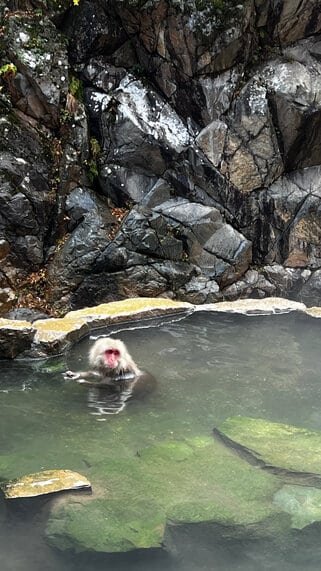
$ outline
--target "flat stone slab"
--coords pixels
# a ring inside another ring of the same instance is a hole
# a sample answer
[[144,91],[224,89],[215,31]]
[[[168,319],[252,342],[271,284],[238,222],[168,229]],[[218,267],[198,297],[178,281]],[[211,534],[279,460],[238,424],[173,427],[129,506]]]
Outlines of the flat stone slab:
[[243,299],[231,302],[221,302],[201,305],[196,307],[195,310],[202,311],[212,311],[230,313],[236,313],[250,315],[266,315],[287,313],[293,311],[303,311],[309,313],[304,303],[289,300],[284,298],[269,297],[262,299]]
[[306,485],[312,484],[321,485],[321,433],[289,425],[271,422],[266,420],[241,417],[234,417],[227,420],[214,431],[216,435],[220,436],[225,442],[236,449],[253,463],[268,468],[274,468],[276,472],[282,473],[286,476],[292,474],[298,477],[302,475]]
[[91,329],[123,321],[130,321],[155,317],[162,315],[180,313],[193,311],[194,306],[186,302],[179,302],[164,298],[131,298],[121,301],[111,302],[93,307],[85,308],[67,313],[63,319],[74,319],[85,318]]
[[34,338],[36,330],[30,322],[24,321],[18,321],[0,318],[0,358],[7,358],[11,359],[16,357],[21,353],[30,348]]
[[65,318],[39,320],[34,322],[35,334],[33,346],[30,350],[33,350],[34,356],[46,356],[55,355],[61,353],[67,348],[78,341],[89,333],[89,328],[85,318]]
[[26,475],[22,477],[5,483],[0,486],[6,499],[23,498],[32,497],[69,490],[87,489],[91,488],[91,484],[88,479],[76,472],[68,470],[48,470]]

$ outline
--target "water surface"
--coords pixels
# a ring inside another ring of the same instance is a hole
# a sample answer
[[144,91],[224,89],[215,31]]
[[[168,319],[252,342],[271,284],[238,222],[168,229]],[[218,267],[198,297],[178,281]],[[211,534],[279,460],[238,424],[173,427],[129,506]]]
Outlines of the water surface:
[[[140,366],[152,372],[158,380],[158,389],[142,401],[133,401],[118,415],[103,415],[88,398],[88,389],[63,379],[62,372],[67,369],[79,370],[86,367],[88,349],[93,341],[87,338],[62,357],[45,361],[2,361],[0,384],[0,447],[2,458],[2,478],[10,478],[44,469],[67,468],[86,474],[86,469],[102,459],[110,449],[120,456],[132,456],[140,448],[166,440],[209,433],[228,416],[243,415],[291,424],[321,431],[321,386],[319,368],[321,353],[320,322],[299,314],[252,317],[201,312],[180,320],[164,319],[161,325],[145,322],[147,328],[135,329],[130,325],[112,333],[123,340]],[[241,545],[221,542],[220,538],[205,538],[199,529],[195,534],[195,543],[184,546],[177,559],[170,559],[158,554],[129,554],[124,557],[61,554],[48,547],[42,539],[49,499],[27,500],[23,505],[15,502],[1,504],[0,527],[1,571],[69,571],[78,570],[147,571],[209,571],[216,569],[222,571],[272,569],[282,571],[306,569],[312,571],[320,570],[319,538],[303,537],[299,548],[289,552],[287,546],[246,543]],[[100,335],[111,329],[95,333]]]

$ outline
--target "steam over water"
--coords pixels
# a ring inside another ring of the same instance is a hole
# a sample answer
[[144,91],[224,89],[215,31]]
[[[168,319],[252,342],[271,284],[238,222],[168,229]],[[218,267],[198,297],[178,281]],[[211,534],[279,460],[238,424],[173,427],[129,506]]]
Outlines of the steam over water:
[[[98,415],[93,398],[85,387],[63,379],[62,372],[67,369],[78,370],[86,367],[86,354],[92,340],[86,339],[64,356],[53,360],[32,362],[28,361],[1,362],[0,393],[0,459],[1,478],[11,478],[45,469],[66,468],[86,474],[87,468],[104,458],[107,449],[116,448],[122,456],[132,456],[138,449],[166,440],[211,434],[212,429],[228,417],[239,415],[266,419],[321,431],[321,322],[299,314],[253,317],[212,314],[201,312],[181,320],[164,319],[161,325],[145,323],[148,327],[135,330],[130,326],[112,334],[125,341],[132,355],[141,367],[152,372],[158,381],[158,389],[144,401],[130,401],[118,415],[105,414],[103,405]],[[60,553],[46,545],[43,535],[51,497],[21,502],[0,502],[0,571],[216,571],[303,571],[320,571],[320,535],[303,534],[295,548],[280,543],[277,537],[274,544],[251,542],[233,543],[216,536],[208,536],[196,527],[194,543],[183,544],[176,558],[157,553],[129,553],[124,556]]]

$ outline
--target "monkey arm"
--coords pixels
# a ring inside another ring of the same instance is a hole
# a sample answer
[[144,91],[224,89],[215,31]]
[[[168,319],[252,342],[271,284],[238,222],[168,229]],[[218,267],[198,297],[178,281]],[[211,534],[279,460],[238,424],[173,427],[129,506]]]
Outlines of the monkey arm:
[[74,380],[85,379],[93,378],[97,379],[97,380],[102,378],[102,376],[99,372],[88,370],[90,371],[85,371],[75,372],[68,370],[63,375],[65,379],[70,379]]

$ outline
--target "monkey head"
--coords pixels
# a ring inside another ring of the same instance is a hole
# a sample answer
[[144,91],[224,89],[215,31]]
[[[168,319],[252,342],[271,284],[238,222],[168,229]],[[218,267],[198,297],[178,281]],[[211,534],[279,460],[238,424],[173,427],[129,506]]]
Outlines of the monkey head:
[[127,373],[139,374],[139,369],[128,352],[125,344],[120,339],[104,338],[99,338],[94,344],[89,353],[89,362],[92,368],[98,371],[105,376],[113,377]]

